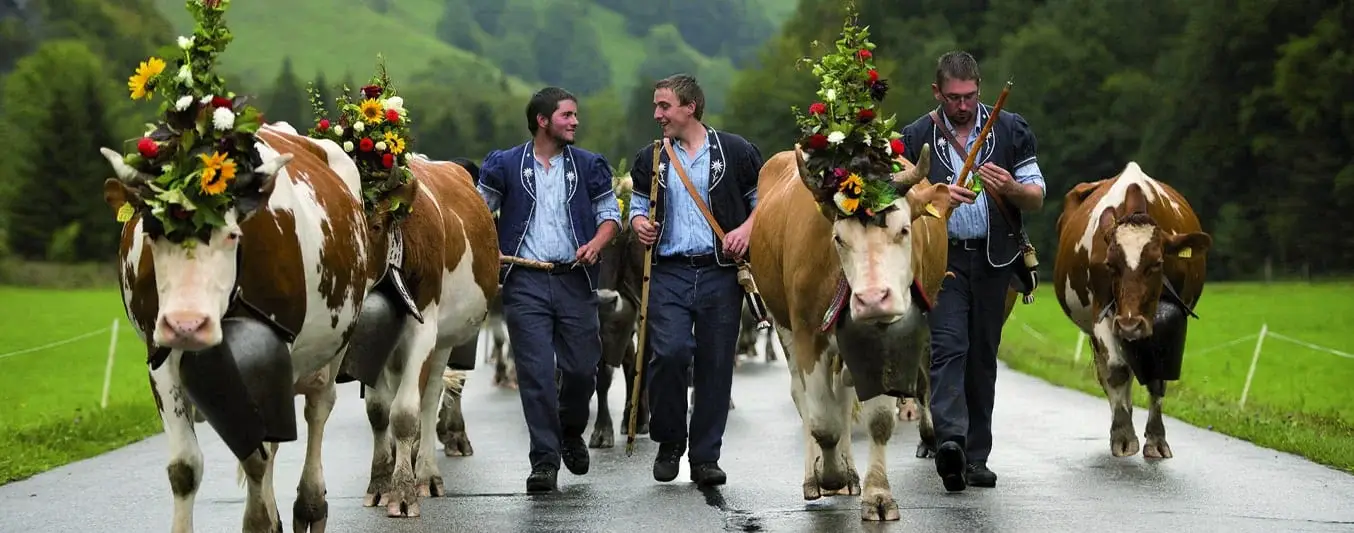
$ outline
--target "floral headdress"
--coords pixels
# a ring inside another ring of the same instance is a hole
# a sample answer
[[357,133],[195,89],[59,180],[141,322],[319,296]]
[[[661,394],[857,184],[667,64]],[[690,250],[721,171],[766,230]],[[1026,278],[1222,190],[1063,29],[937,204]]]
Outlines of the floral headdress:
[[919,173],[910,171],[900,176],[904,168],[894,159],[903,153],[901,135],[894,130],[896,116],[879,117],[878,103],[884,99],[888,89],[887,81],[880,78],[873,61],[874,44],[868,40],[868,29],[856,26],[854,8],[848,7],[847,18],[835,51],[818,58],[801,58],[801,64],[810,64],[814,75],[819,78],[819,101],[812,103],[805,114],[797,106],[791,107],[801,131],[799,143],[803,154],[800,163],[802,177],[820,203],[832,205],[843,216],[855,216],[867,219],[876,217],[920,179]]
[[[197,23],[193,35],[176,40],[182,55],[174,59],[172,69],[158,56],[142,61],[127,83],[132,100],[150,99],[157,94],[163,97],[158,124],[148,124],[148,132],[136,142],[136,150],[123,155],[122,162],[141,176],[129,181],[140,189],[138,197],[153,217],[145,221],[160,223],[165,238],[192,248],[197,240],[207,240],[213,228],[225,226],[225,214],[234,207],[247,186],[257,187],[252,171],[263,162],[254,147],[255,134],[264,119],[262,113],[226,89],[224,80],[213,71],[217,57],[234,38],[222,19],[231,0],[186,0],[186,7]],[[131,203],[126,203],[117,212],[118,222],[130,221],[135,211]]]
[[338,109],[337,120],[329,119],[320,96],[313,85],[307,86],[317,123],[308,133],[311,137],[332,140],[353,157],[359,169],[365,209],[370,213],[374,213],[381,201],[389,197],[390,203],[388,210],[397,221],[411,213],[412,205],[403,202],[399,196],[389,194],[414,179],[406,164],[412,142],[408,114],[401,97],[397,96],[391,84],[382,59],[378,64],[378,72],[367,85],[361,88],[363,99],[355,103],[349,96],[353,93],[346,85],[342,87],[342,94],[334,99]]

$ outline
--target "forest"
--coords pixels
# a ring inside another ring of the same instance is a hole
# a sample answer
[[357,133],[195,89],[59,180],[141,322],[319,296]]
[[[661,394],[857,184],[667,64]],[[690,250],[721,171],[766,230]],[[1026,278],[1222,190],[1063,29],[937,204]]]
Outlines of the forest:
[[[1045,270],[1053,268],[1054,228],[1064,193],[1077,183],[1113,176],[1131,160],[1184,193],[1215,241],[1209,260],[1210,280],[1339,277],[1354,267],[1353,222],[1347,217],[1354,200],[1354,75],[1354,5],[1326,0],[855,0],[862,24],[869,24],[881,73],[892,87],[883,106],[904,124],[937,105],[930,91],[937,56],[951,49],[967,49],[981,62],[985,103],[992,104],[1006,79],[1015,82],[1004,109],[1024,115],[1035,131],[1049,193],[1044,208],[1026,223]],[[239,2],[226,17],[237,39],[222,57],[222,70],[237,92],[250,95],[272,121],[286,121],[304,130],[313,120],[306,96],[307,84],[330,96],[344,84],[355,89],[374,73],[379,53],[413,114],[416,150],[435,158],[479,157],[527,139],[523,111],[530,92],[550,83],[580,95],[579,143],[619,165],[656,134],[650,102],[653,80],[675,72],[693,72],[707,89],[709,125],[745,135],[768,157],[792,145],[797,132],[790,107],[810,104],[816,88],[809,72],[795,68],[796,58],[821,54],[839,32],[844,10],[839,0],[697,0],[682,2],[619,0],[346,0],[298,0],[284,17],[256,2]],[[0,181],[0,258],[27,262],[112,264],[119,229],[100,192],[110,170],[97,149],[132,142],[156,109],[127,99],[126,80],[139,61],[166,48],[190,28],[181,0],[0,0]]]

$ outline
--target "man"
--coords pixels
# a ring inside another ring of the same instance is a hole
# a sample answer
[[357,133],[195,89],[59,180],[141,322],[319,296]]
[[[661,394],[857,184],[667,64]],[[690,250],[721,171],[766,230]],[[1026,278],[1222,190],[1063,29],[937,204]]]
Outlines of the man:
[[[658,81],[654,87],[654,118],[662,128],[663,137],[671,140],[675,159],[664,149],[659,155],[659,190],[652,191],[653,151],[650,143],[634,156],[631,222],[638,238],[646,245],[656,244],[649,288],[647,347],[651,439],[660,444],[653,468],[654,479],[663,482],[674,480],[690,439],[690,479],[702,486],[725,484],[727,476],[718,464],[729,408],[737,338],[740,327],[743,291],[738,283],[735,261],[746,253],[756,198],[756,185],[763,159],[756,147],[740,136],[710,128],[701,122],[705,101],[702,89],[691,75],[679,74]],[[722,242],[717,242],[716,235],[677,173],[679,164],[726,235]],[[693,407],[689,429],[686,421],[688,367],[692,365]],[[651,205],[658,213],[658,220],[649,220]]]
[[590,457],[582,435],[588,423],[601,345],[598,317],[598,260],[601,250],[619,231],[619,208],[612,188],[610,166],[602,156],[573,146],[577,124],[577,98],[561,88],[547,87],[531,97],[526,109],[527,125],[533,139],[519,146],[486,155],[477,186],[491,210],[500,210],[497,225],[501,254],[555,264],[554,269],[544,270],[507,264],[501,271],[503,313],[516,366],[519,392],[530,437],[528,492],[555,491],[560,460],[575,475],[587,474]]
[[1003,109],[976,159],[966,181],[981,183],[981,193],[956,185],[955,179],[993,109],[980,102],[980,76],[977,61],[965,51],[952,51],[939,57],[932,94],[940,104],[937,111],[924,115],[902,130],[906,155],[915,156],[926,142],[935,148],[929,180],[934,183],[949,183],[953,211],[948,224],[949,244],[947,269],[955,275],[945,280],[929,321],[932,332],[931,408],[937,439],[935,466],[947,491],[961,491],[968,485],[994,488],[997,476],[986,465],[992,446],[991,420],[996,376],[996,363],[1007,291],[1015,274],[1014,262],[1020,258],[1023,227],[1021,213],[1040,209],[1045,195],[1045,184],[1036,161],[1037,141],[1030,127],[1020,115]]

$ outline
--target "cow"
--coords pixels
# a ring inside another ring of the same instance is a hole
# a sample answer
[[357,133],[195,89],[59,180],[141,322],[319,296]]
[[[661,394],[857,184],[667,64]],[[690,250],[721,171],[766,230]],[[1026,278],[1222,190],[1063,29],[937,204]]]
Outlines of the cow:
[[1173,454],[1166,440],[1161,410],[1166,381],[1178,379],[1188,318],[1201,296],[1205,281],[1206,253],[1213,243],[1185,198],[1168,184],[1148,176],[1136,162],[1130,161],[1118,175],[1108,179],[1078,185],[1068,192],[1056,226],[1059,237],[1053,280],[1055,292],[1064,314],[1092,340],[1096,370],[1111,407],[1110,446],[1113,457],[1133,456],[1140,450],[1132,419],[1132,376],[1147,387],[1151,398],[1142,453],[1148,458],[1170,458]]
[[[283,528],[270,480],[278,443],[296,439],[293,395],[305,395],[306,452],[293,512],[295,531],[323,531],[327,522],[326,491],[320,453],[326,421],[335,403],[334,377],[371,284],[357,168],[334,142],[309,140],[284,123],[261,125],[253,142],[262,164],[238,170],[236,204],[224,215],[224,224],[189,250],[167,239],[141,198],[155,193],[146,186],[151,178],[125,164],[122,155],[108,148],[101,149],[118,176],[105,182],[104,199],[115,211],[130,203],[135,213],[123,225],[118,253],[119,284],[127,318],[148,349],[150,386],[169,446],[168,476],[173,498],[172,531],[185,532],[193,529],[193,506],[203,473],[203,459],[190,411],[199,410],[237,456],[247,489],[243,531],[276,532]],[[261,410],[264,428],[253,417]],[[270,388],[257,385],[271,379]]]
[[[376,229],[370,239],[373,257],[387,257],[387,247],[402,246],[402,253],[397,253],[405,287],[420,320],[406,319],[396,333],[398,344],[384,366],[374,387],[366,387],[366,408],[374,439],[371,475],[362,505],[369,507],[385,504],[388,517],[420,517],[420,498],[441,496],[445,489],[434,453],[444,386],[443,376],[454,349],[472,346],[488,311],[488,303],[497,296],[499,264],[497,235],[492,216],[473,185],[471,170],[452,162],[431,160],[419,154],[411,154],[407,162],[414,179],[390,193],[413,209],[397,226],[384,219],[368,221]],[[447,415],[460,419],[458,408]]]
[[[903,169],[892,176],[892,186],[902,194],[885,213],[884,226],[867,225],[856,218],[837,217],[829,191],[818,189],[797,144],[793,151],[780,151],[766,162],[759,176],[757,218],[750,239],[751,268],[782,343],[791,375],[791,396],[803,423],[805,443],[803,498],[812,501],[826,494],[861,495],[862,520],[899,520],[899,511],[887,481],[886,448],[894,427],[896,400],[889,395],[917,397],[928,414],[925,373],[929,365],[929,331],[923,313],[939,292],[947,257],[945,225],[951,208],[947,186],[926,182],[931,147],[923,146],[915,165],[898,156]],[[857,398],[862,401],[859,415],[871,434],[870,463],[862,489],[852,452],[850,427]],[[848,366],[851,360],[876,363],[893,360],[899,388],[861,397],[856,388],[880,377]],[[924,442],[935,440],[929,416],[924,414],[918,428]]]
[[[614,367],[620,367],[626,393],[620,428],[622,433],[627,433],[631,409],[630,400],[634,393],[636,343],[643,274],[644,248],[631,228],[627,225],[602,251],[599,278],[599,321],[602,340],[602,355],[598,367],[596,395],[597,414],[589,444],[593,448],[610,448],[614,446],[615,427],[608,402],[608,395],[613,379]],[[648,433],[648,407],[647,394],[642,394],[636,421],[636,434]],[[641,391],[646,391],[645,380],[641,379]]]

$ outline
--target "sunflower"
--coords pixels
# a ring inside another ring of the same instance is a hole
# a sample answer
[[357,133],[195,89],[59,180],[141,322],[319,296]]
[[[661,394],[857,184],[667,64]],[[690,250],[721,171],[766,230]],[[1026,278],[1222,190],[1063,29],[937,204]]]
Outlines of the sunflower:
[[151,80],[164,71],[165,67],[165,62],[157,57],[152,57],[145,61],[141,62],[134,75],[129,78],[128,83],[128,87],[131,94],[131,98],[134,100],[143,98],[149,100],[151,96],[147,86]]
[[839,191],[848,197],[859,198],[864,193],[864,183],[861,177],[855,173],[851,173],[839,184]]
[[227,158],[226,154],[215,152],[210,156],[203,154],[199,155],[204,167],[201,178],[200,187],[202,192],[209,195],[216,195],[224,191],[231,180],[236,176],[236,163]]
[[360,112],[364,121],[369,124],[379,124],[383,119],[383,110],[381,105],[377,100],[369,98],[363,101],[360,107]]
[[386,132],[383,139],[385,142],[390,152],[397,155],[403,153],[405,149],[405,142],[403,139],[393,132]]

